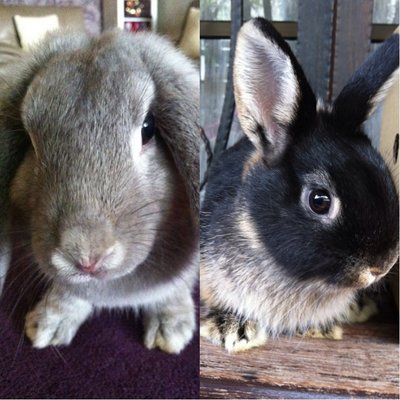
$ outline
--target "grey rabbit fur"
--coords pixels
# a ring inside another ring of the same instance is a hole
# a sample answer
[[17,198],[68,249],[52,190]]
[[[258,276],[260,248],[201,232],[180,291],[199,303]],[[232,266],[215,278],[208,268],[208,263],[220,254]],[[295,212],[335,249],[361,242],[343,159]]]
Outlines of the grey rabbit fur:
[[201,213],[200,256],[200,279],[201,295],[206,307],[206,314],[200,329],[201,335],[231,351],[240,351],[266,343],[267,337],[288,334],[340,339],[342,334],[339,323],[345,321],[363,321],[377,311],[375,304],[364,296],[362,290],[383,278],[398,259],[398,196],[389,170],[362,130],[362,125],[388,90],[398,71],[399,35],[392,35],[359,67],[332,105],[318,104],[301,67],[287,44],[270,23],[262,18],[257,18],[244,24],[239,32],[234,63],[234,88],[238,115],[245,137],[221,156],[210,174]]
[[51,284],[41,301],[25,316],[25,332],[36,348],[52,345],[68,345],[81,325],[95,309],[128,307],[144,311],[144,343],[149,348],[157,347],[169,353],[179,353],[191,340],[196,325],[192,291],[197,278],[198,236],[198,188],[199,84],[197,68],[166,39],[150,33],[130,34],[111,30],[94,39],[83,34],[53,34],[34,49],[24,62],[15,65],[0,94],[0,217],[0,272],[3,281],[9,264],[12,233],[15,229],[26,230],[39,271]]

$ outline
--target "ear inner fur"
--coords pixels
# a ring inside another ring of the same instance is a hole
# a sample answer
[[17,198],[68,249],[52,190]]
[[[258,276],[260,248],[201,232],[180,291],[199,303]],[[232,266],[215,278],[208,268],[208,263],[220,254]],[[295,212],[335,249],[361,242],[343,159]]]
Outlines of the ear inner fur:
[[[293,70],[289,61],[282,51],[273,42],[266,40],[261,33],[251,22],[244,25],[239,34],[234,67],[235,96],[237,104],[238,114],[243,129],[258,149],[270,152],[269,158],[275,158],[275,153],[280,153],[286,144],[286,136],[281,127],[289,125],[294,118],[294,113],[298,96],[298,89]],[[282,68],[286,69],[287,80],[281,81],[275,74]],[[254,65],[259,65],[259,70],[254,74]],[[282,101],[286,95],[286,102]]]
[[235,96],[239,119],[243,130],[257,148],[262,151],[268,163],[273,164],[281,157],[291,139],[291,134],[295,129],[303,132],[314,121],[315,115],[316,100],[300,66],[286,43],[272,27],[261,19],[255,19],[244,24],[239,33],[234,64],[234,80]]

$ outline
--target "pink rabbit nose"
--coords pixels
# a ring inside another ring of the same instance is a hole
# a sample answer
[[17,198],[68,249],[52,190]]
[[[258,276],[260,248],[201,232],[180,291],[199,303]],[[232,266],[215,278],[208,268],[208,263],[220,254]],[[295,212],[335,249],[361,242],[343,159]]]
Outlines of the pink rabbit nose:
[[101,263],[100,256],[99,258],[87,260],[88,261],[78,262],[76,263],[76,267],[81,271],[86,274],[95,274],[99,268]]

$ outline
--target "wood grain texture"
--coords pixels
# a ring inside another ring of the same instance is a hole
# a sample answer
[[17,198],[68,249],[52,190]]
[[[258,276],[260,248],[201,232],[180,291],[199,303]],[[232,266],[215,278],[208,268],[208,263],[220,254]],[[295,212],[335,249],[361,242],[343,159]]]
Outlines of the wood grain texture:
[[399,364],[398,329],[396,323],[382,323],[370,322],[368,323],[344,327],[344,339],[340,341],[294,338],[281,338],[270,341],[266,346],[237,354],[229,354],[202,338],[200,355],[201,379],[201,398],[347,398],[351,396],[355,398],[399,398]]
[[372,21],[373,0],[337,0],[337,8],[336,25],[333,55],[333,69],[332,94],[332,99],[336,98],[353,73],[366,59],[369,53]]
[[332,39],[334,18],[334,4],[335,0],[316,1],[312,0],[304,0],[299,3],[297,56],[299,61],[303,68],[309,83],[317,97],[327,102],[329,97],[329,82],[332,65],[331,64]]

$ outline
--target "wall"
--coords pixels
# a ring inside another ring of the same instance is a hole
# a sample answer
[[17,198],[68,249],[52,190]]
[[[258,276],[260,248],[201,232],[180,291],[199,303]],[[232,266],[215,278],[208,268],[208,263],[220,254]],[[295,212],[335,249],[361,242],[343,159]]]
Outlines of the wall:
[[41,6],[45,5],[52,6],[80,6],[84,9],[84,14],[86,30],[91,33],[95,34],[100,32],[102,23],[101,10],[101,0],[0,0],[1,5],[33,5]]

